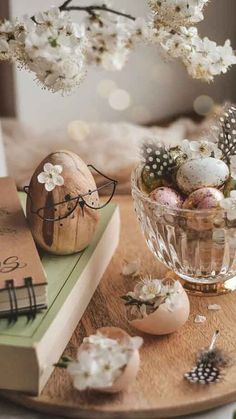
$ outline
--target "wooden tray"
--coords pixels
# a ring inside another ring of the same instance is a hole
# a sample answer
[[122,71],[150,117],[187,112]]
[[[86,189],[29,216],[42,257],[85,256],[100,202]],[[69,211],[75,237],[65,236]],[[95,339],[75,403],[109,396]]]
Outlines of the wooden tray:
[[[236,365],[230,367],[226,372],[224,381],[212,386],[191,385],[184,381],[183,374],[193,366],[197,350],[206,347],[215,329],[219,328],[221,333],[219,340],[219,346],[230,352],[234,352],[236,345],[236,293],[214,297],[191,297],[191,313],[189,321],[178,333],[163,337],[144,336],[145,342],[141,350],[141,367],[137,382],[128,392],[115,396],[94,395],[82,394],[73,389],[68,373],[64,370],[56,369],[50,379],[40,397],[35,398],[16,393],[2,392],[2,396],[21,405],[38,411],[63,415],[64,417],[95,418],[144,419],[171,417],[201,411],[225,404],[236,399]],[[156,261],[148,249],[142,236],[134,213],[131,198],[126,196],[117,198],[121,208],[122,226],[120,245],[111,263],[82,320],[78,326],[65,352],[72,356],[76,355],[77,348],[84,336],[90,334],[100,327],[110,325],[119,326],[125,329],[134,336],[137,332],[131,328],[125,319],[123,304],[119,296],[132,289],[135,279],[122,277],[121,271],[124,261],[140,258],[142,262],[142,274],[151,274],[157,277],[162,277],[166,269]],[[208,320],[203,324],[194,323],[195,314],[205,314]],[[207,307],[209,303],[217,303],[221,305],[221,311],[209,311]]]

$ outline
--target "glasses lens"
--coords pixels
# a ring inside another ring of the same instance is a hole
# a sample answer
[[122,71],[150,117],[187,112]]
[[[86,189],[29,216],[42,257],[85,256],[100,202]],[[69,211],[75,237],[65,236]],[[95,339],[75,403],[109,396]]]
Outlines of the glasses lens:
[[50,221],[55,221],[66,218],[67,217],[71,215],[72,216],[75,209],[77,205],[77,199],[75,199],[75,200],[63,202],[55,205],[42,208],[38,211],[38,214],[42,219]]
[[115,182],[111,181],[106,182],[108,183],[102,185],[98,187],[96,191],[89,192],[88,195],[82,197],[87,206],[91,208],[98,209],[102,208],[107,205],[110,201],[114,194],[115,188]]

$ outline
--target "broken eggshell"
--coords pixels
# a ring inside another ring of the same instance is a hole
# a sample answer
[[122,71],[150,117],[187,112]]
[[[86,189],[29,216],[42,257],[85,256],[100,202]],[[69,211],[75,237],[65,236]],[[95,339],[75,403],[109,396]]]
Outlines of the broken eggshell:
[[[139,349],[134,348],[126,366],[124,368],[120,373],[120,374],[115,380],[112,386],[106,387],[97,387],[93,389],[99,392],[110,393],[116,393],[121,392],[127,390],[129,386],[135,382],[139,370],[140,364],[140,360]],[[129,345],[132,338],[129,334],[122,329],[117,327],[105,327],[98,329],[97,333],[99,333],[107,338],[115,340],[122,344]],[[78,354],[82,351],[87,350],[87,343],[82,343],[79,349]],[[141,346],[142,342],[142,338],[138,337]]]
[[143,332],[154,335],[163,335],[170,334],[178,330],[185,324],[188,319],[190,311],[190,306],[189,299],[186,292],[178,280],[175,285],[179,286],[178,287],[178,292],[171,294],[171,305],[168,299],[160,304],[155,311],[150,314],[144,314],[142,318],[137,318],[130,320],[130,324],[137,329]]

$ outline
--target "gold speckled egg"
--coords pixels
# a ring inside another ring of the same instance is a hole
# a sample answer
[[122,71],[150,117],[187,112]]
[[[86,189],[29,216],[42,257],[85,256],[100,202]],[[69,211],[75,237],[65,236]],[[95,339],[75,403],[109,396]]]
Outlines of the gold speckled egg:
[[27,199],[27,216],[33,236],[37,244],[46,251],[56,254],[71,254],[81,251],[89,245],[94,236],[99,219],[99,211],[82,204],[80,206],[78,199],[70,199],[84,195],[84,200],[92,207],[97,207],[99,204],[99,198],[96,189],[96,184],[92,175],[87,166],[79,156],[72,152],[66,151],[57,151],[46,157],[39,165],[32,176],[29,187]]
[[187,195],[198,189],[208,187],[219,188],[228,180],[229,176],[229,169],[227,165],[221,160],[210,157],[204,157],[206,158],[201,158],[190,160],[181,165],[178,170],[176,178],[177,184],[181,191]]

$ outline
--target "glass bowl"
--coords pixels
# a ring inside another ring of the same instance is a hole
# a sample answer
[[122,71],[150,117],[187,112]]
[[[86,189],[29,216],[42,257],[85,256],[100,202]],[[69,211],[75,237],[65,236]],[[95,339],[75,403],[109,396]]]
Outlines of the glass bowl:
[[159,261],[165,265],[179,277],[186,288],[190,291],[197,293],[220,294],[236,288],[236,223],[228,220],[227,215],[223,209],[198,210],[175,209],[161,205],[152,200],[148,195],[139,188],[139,181],[142,168],[140,166],[133,170],[131,181],[132,195],[134,200],[135,210],[137,217],[149,248]]

